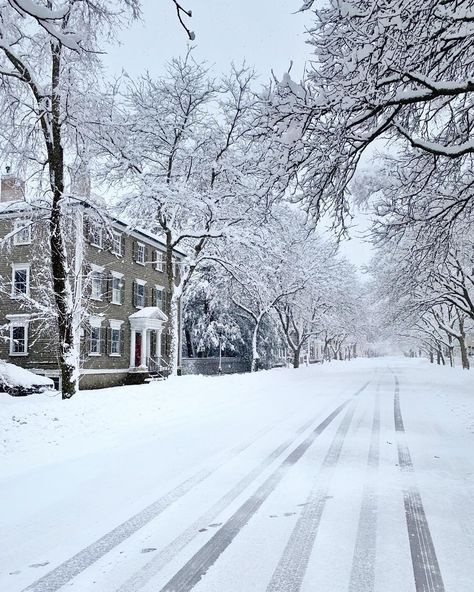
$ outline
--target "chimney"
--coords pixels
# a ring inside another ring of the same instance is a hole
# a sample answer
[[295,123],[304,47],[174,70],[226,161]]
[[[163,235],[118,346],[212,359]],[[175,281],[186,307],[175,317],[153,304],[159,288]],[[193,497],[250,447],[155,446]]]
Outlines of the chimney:
[[14,174],[10,173],[10,168],[8,165],[6,168],[6,174],[2,175],[1,179],[1,183],[0,202],[5,202],[23,200],[25,199],[25,182],[15,176]]

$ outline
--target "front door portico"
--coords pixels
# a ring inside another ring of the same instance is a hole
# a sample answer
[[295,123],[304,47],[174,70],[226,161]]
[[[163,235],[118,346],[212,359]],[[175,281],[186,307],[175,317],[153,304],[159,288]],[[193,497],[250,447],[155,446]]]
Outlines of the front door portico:
[[[161,351],[161,336],[167,321],[167,317],[159,307],[146,307],[129,316],[131,332],[130,347],[130,371],[146,371],[152,369],[160,368],[162,364]],[[153,351],[151,346],[153,341],[154,346]],[[154,339],[151,338],[154,332]]]

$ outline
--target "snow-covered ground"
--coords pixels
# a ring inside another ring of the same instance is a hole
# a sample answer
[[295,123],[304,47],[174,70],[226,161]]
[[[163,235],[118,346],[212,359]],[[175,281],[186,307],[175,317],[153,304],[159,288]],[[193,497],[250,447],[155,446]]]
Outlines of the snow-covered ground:
[[18,399],[0,394],[0,515],[1,519],[0,590],[6,592],[63,590],[112,592],[119,591],[278,592],[321,590],[325,592],[471,592],[474,569],[474,373],[433,366],[420,359],[381,358],[223,377],[184,377],[144,386],[83,392],[68,402],[43,394]]

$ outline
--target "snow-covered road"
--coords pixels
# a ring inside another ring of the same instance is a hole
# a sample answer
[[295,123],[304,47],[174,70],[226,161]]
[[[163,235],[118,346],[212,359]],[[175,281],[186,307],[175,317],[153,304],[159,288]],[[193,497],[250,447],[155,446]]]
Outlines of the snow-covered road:
[[36,396],[25,399],[0,398],[3,449],[1,458],[0,493],[1,534],[0,590],[7,592],[28,591],[173,592],[283,592],[320,590],[326,592],[472,592],[474,567],[474,373],[434,367],[423,361],[388,358],[350,362],[219,378],[187,377],[153,385],[82,394],[68,403]]

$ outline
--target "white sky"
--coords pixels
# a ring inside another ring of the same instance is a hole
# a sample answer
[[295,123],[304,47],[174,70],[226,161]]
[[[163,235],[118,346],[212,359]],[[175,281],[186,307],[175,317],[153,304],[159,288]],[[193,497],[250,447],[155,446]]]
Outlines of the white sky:
[[[195,58],[207,61],[213,68],[216,74],[227,71],[232,62],[239,64],[245,61],[250,66],[254,66],[263,84],[270,78],[272,68],[279,78],[288,68],[292,60],[293,64],[291,73],[294,79],[300,78],[311,55],[311,48],[306,42],[306,28],[311,26],[311,13],[295,13],[302,4],[301,0],[183,0],[183,7],[193,10],[193,17],[185,22],[196,35],[195,45]],[[150,74],[158,76],[163,73],[165,64],[171,57],[186,53],[188,43],[186,34],[178,22],[173,3],[169,0],[143,0],[143,20],[132,24],[130,28],[120,33],[120,46],[110,48],[104,60],[111,73],[119,75],[123,69],[131,75],[137,75],[148,70]],[[370,254],[369,246],[356,236],[361,233],[354,229],[351,241],[342,246],[342,252],[357,265],[369,262]]]

